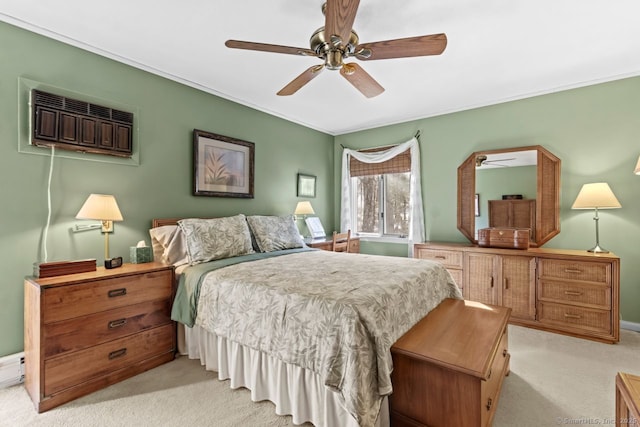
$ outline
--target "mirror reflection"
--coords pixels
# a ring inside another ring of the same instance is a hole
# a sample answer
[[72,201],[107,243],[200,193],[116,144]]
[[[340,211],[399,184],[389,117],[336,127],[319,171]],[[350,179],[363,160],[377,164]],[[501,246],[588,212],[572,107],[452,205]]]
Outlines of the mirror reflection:
[[489,227],[508,227],[531,228],[531,241],[535,236],[535,201],[537,193],[537,150],[524,150],[511,152],[480,154],[476,157],[475,165],[476,175],[476,192],[478,199],[478,210],[475,221],[476,239],[478,229]]

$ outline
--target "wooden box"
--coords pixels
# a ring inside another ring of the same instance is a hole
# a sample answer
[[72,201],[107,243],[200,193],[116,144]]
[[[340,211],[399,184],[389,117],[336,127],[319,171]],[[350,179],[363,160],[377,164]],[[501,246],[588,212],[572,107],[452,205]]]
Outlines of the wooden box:
[[530,229],[526,228],[491,227],[478,230],[478,245],[485,247],[514,248],[513,249],[529,249],[529,243]]

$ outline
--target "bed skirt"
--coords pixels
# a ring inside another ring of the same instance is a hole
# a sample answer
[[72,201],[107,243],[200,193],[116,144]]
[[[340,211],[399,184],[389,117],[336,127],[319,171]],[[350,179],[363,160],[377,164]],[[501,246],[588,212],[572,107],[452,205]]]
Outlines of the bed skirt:
[[[269,400],[275,404],[275,412],[279,415],[291,415],[293,423],[297,425],[309,422],[318,427],[340,426],[345,427],[358,427],[356,420],[342,407],[336,393],[325,387],[321,379],[316,373],[291,364],[287,364],[261,352],[245,347],[209,332],[197,326],[190,328],[179,325],[179,332],[184,332],[184,347],[179,350],[191,359],[199,359],[206,370],[217,371],[219,380],[230,380],[230,387],[234,389],[242,387],[250,389],[252,401]],[[375,427],[389,427],[388,399],[384,397],[382,407]]]

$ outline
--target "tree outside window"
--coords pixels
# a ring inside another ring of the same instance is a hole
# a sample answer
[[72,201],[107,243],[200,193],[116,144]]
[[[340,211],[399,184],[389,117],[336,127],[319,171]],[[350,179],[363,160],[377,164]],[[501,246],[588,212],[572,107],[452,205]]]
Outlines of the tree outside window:
[[375,175],[367,175],[352,177],[353,200],[354,204],[352,223],[355,227],[357,233],[361,235],[402,237],[408,236],[410,213],[410,171],[400,173],[387,173]]

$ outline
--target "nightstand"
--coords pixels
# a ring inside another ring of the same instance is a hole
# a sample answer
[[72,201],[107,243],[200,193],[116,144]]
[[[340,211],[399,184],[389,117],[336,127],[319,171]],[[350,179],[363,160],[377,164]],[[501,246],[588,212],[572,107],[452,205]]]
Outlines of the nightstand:
[[45,278],[27,277],[24,283],[25,307],[24,313],[25,335],[25,387],[39,413],[155,367],[174,359],[176,344],[176,327],[169,317],[174,294],[174,267],[156,263],[140,264],[126,264],[113,270],[99,267],[96,271]]

